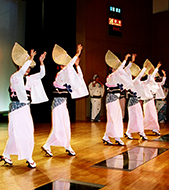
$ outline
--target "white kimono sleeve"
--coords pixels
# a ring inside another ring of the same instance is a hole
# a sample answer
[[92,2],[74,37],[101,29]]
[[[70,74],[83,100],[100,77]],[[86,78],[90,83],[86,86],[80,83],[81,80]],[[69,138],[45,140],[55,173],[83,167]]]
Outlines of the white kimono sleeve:
[[83,76],[80,66],[77,67],[78,71],[79,82],[80,80],[82,85],[78,88],[76,90],[72,91],[71,95],[72,99],[79,98],[89,95],[89,93],[87,87],[83,78]]
[[11,76],[10,81],[12,88],[15,89],[16,93],[18,98],[21,103],[27,103],[29,102],[27,98],[27,96],[24,84],[23,77],[26,71],[29,67],[32,61],[30,60],[28,60],[21,68],[20,70],[15,73]]
[[55,84],[59,85],[60,86],[65,86],[63,85],[69,86],[69,91],[71,95],[72,98],[79,98],[88,95],[88,91],[86,85],[84,81],[82,72],[79,66],[78,69],[78,74],[75,70],[73,66],[77,58],[77,56],[74,56],[74,57],[67,66],[60,71],[57,75],[56,79],[55,80]]
[[48,98],[45,92],[41,79],[42,78],[45,76],[45,67],[46,66],[42,65],[40,67],[40,72],[33,75],[31,75],[29,81],[30,79],[31,89],[31,96],[32,102],[30,103],[35,104],[40,103],[48,101]]
[[108,76],[106,85],[110,86],[119,84],[123,84],[123,89],[127,89],[127,90],[132,88],[133,86],[131,77],[129,76],[123,68],[126,62],[127,61],[123,61],[123,62],[117,70]]
[[150,77],[150,83],[149,81],[148,85],[150,89],[153,93],[154,95],[156,93],[159,88],[158,84],[155,82],[154,78],[157,72],[158,72],[158,68],[156,68],[153,73]]

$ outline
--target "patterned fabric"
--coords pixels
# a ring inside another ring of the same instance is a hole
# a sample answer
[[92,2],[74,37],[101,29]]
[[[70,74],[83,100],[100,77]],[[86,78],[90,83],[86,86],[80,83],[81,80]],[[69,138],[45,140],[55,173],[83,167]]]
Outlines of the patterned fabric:
[[61,98],[63,97],[60,98],[54,97],[51,108],[52,110],[56,107],[60,105],[65,101],[68,99],[66,98]]
[[117,100],[118,98],[118,96],[112,93],[108,93],[106,97],[106,104],[109,103],[110,103]]
[[10,103],[9,106],[9,112],[12,112],[26,105],[30,105],[30,103],[26,104],[27,103],[21,103],[18,101],[14,101]]
[[139,99],[141,98],[135,97],[131,97],[129,98],[128,107],[129,107],[134,105],[138,103],[139,103]]
[[143,105],[144,104],[148,102],[154,98],[150,99],[147,99],[143,101]]

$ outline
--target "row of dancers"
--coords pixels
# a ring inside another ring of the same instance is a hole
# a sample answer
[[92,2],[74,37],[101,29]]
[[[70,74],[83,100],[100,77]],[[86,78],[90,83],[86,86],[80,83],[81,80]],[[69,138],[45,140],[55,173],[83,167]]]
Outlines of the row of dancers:
[[[132,58],[130,54],[126,54],[124,61],[119,65],[120,60],[110,51],[107,54],[107,61],[108,65],[112,68],[112,72],[107,78],[106,86],[107,90],[106,100],[107,120],[106,130],[102,140],[105,144],[113,145],[109,138],[115,138],[115,141],[120,145],[124,145],[124,142],[119,138],[123,138],[123,121],[121,107],[119,101],[120,93],[125,90],[127,93],[129,98],[128,105],[128,121],[127,130],[125,133],[126,138],[133,140],[132,133],[139,133],[140,137],[144,140],[148,139],[144,131],[147,130],[152,130],[155,135],[160,135],[160,127],[158,122],[158,118],[154,98],[161,99],[166,98],[161,86],[165,83],[166,77],[166,71],[162,70],[163,74],[163,78],[162,82],[156,82],[155,78],[161,65],[162,65],[160,61],[155,69],[149,60],[146,61],[142,70],[134,63],[137,55],[132,53]],[[148,76],[146,80],[142,80],[142,78],[145,74],[147,72]],[[125,64],[130,56],[131,60],[125,68]],[[141,99],[143,102],[143,112],[140,101]],[[115,60],[112,62],[113,58]]]
[[[27,51],[16,42],[12,50],[12,57],[13,61],[17,66],[17,70],[10,78],[10,85],[9,90],[11,102],[9,106],[9,114],[8,131],[9,137],[3,154],[0,158],[6,164],[12,165],[13,163],[9,155],[18,155],[18,160],[26,159],[26,162],[30,168],[36,168],[36,164],[32,157],[34,146],[34,127],[30,109],[30,104],[36,104],[48,101],[41,79],[45,76],[45,70],[44,61],[46,57],[46,51],[39,57],[40,65],[40,72],[29,76],[30,69],[35,66],[34,56],[36,55],[36,51],[32,50],[31,49],[30,56]],[[155,73],[161,65],[160,63],[153,73],[148,79],[148,82],[139,80],[146,70],[147,65],[134,80],[132,80],[130,67],[133,65],[136,55],[132,54],[132,60],[128,66],[124,67],[127,60],[131,55],[127,54],[124,61],[121,63],[119,59],[112,59],[112,53],[109,51],[107,52],[111,54],[105,62],[112,68],[112,73],[107,78],[106,84],[107,92],[106,102],[107,114],[107,121],[105,134],[102,139],[104,143],[112,145],[110,138],[114,138],[119,145],[124,145],[124,142],[119,138],[123,137],[123,123],[119,99],[121,91],[125,89],[130,95],[129,108],[129,116],[128,129],[125,134],[130,139],[132,139],[131,133],[139,131],[141,138],[146,139],[144,129],[152,129],[155,133],[159,135],[159,127],[153,106],[154,98],[152,92],[151,86],[155,89],[155,83],[154,79]],[[57,45],[55,45],[52,53],[53,60],[60,66],[60,70],[56,75],[55,81],[53,83],[52,121],[52,128],[49,136],[45,144],[41,148],[46,154],[52,157],[51,146],[61,146],[65,148],[67,153],[72,156],[76,155],[70,144],[71,136],[70,119],[66,103],[68,94],[69,92],[73,99],[84,97],[89,94],[84,80],[82,71],[79,64],[80,60],[79,57],[83,48],[81,44],[77,45],[76,55],[72,58],[71,58],[64,49]],[[140,98],[145,100],[145,115],[144,120],[148,119],[146,128],[143,127],[143,116],[140,104],[139,103]],[[152,125],[150,122],[152,119]]]

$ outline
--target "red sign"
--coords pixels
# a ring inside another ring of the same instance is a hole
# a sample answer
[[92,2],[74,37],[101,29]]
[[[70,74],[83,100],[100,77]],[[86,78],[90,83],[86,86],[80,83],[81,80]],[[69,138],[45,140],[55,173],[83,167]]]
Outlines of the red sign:
[[122,27],[122,21],[118,19],[110,18],[109,19],[109,25],[117,26]]

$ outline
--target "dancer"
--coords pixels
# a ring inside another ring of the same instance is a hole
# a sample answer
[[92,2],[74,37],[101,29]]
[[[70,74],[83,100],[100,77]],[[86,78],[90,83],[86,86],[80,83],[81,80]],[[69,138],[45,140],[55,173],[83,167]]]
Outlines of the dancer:
[[156,101],[156,105],[158,116],[158,122],[161,123],[165,123],[166,119],[167,121],[166,116],[166,108],[167,104],[166,103],[166,99],[168,91],[167,89],[165,93],[164,89],[163,85],[164,86],[166,79],[166,72],[163,70],[162,69],[163,77],[156,77],[155,80],[157,83],[159,87],[159,88],[156,93],[155,97]]
[[94,121],[99,122],[100,120],[101,104],[101,100],[104,94],[104,86],[99,80],[99,75],[95,74],[93,77],[93,81],[89,84],[88,88],[89,88],[90,97],[91,105],[91,121]]
[[9,108],[9,116],[8,131],[9,137],[4,151],[1,157],[1,161],[3,160],[6,164],[12,165],[13,163],[11,159],[10,160],[10,155],[18,155],[18,160],[27,159],[26,163],[28,163],[28,167],[32,168],[36,168],[36,163],[32,160],[32,155],[34,147],[34,127],[32,117],[30,111],[30,103],[40,103],[48,100],[44,90],[41,82],[41,78],[43,78],[45,74],[45,68],[43,62],[46,56],[46,51],[41,55],[39,59],[40,63],[40,68],[41,68],[40,72],[30,76],[28,76],[30,69],[36,64],[33,60],[35,55],[36,55],[36,51],[32,50],[30,51],[30,58],[27,52],[18,44],[16,42],[12,50],[12,57],[15,64],[19,66],[18,71],[13,74],[10,79],[10,86],[9,90],[11,102]]
[[114,145],[113,144],[108,137],[115,138],[115,142],[122,146],[124,145],[124,142],[119,138],[123,137],[123,122],[121,109],[119,101],[120,94],[121,90],[131,88],[132,84],[132,81],[123,68],[127,60],[127,59],[132,55],[128,54],[125,56],[125,60],[123,61],[124,62],[119,64],[120,60],[119,59],[115,57],[115,59],[110,57],[114,56],[109,50],[106,55],[106,62],[112,69],[112,73],[107,77],[106,88],[107,92],[106,101],[107,119],[106,130],[104,135],[102,139],[104,144],[105,143],[110,145]]
[[140,102],[140,99],[143,93],[143,90],[140,85],[141,81],[140,80],[143,75],[145,72],[148,65],[147,63],[140,73],[140,69],[134,62],[137,55],[136,54],[132,54],[132,59],[131,61],[125,69],[126,71],[132,79],[132,76],[133,75],[137,78],[133,79],[133,88],[128,91],[129,98],[128,107],[128,113],[129,119],[127,127],[127,131],[126,131],[125,135],[128,139],[132,140],[133,138],[131,134],[131,133],[135,133],[138,132],[142,138],[143,140],[147,140],[147,138],[144,132],[143,118],[143,114],[142,109]]
[[77,47],[77,51],[76,54],[73,59],[70,58],[66,52],[62,48],[57,45],[56,44],[53,50],[53,58],[56,63],[60,65],[61,69],[56,75],[56,77],[54,83],[53,82],[54,88],[53,95],[54,97],[52,105],[52,129],[47,141],[43,147],[42,146],[42,150],[46,152],[46,154],[52,157],[53,155],[51,151],[51,146],[61,146],[65,148],[69,155],[74,156],[76,155],[70,144],[71,137],[70,120],[68,110],[66,105],[68,92],[69,93],[70,93],[72,98],[79,98],[88,95],[88,91],[85,83],[83,79],[83,75],[79,65],[79,61],[80,61],[79,57],[80,53],[81,55],[82,47],[80,43]]
[[[143,120],[144,126],[144,130],[152,130],[153,133],[160,136],[160,127],[158,121],[158,117],[156,108],[154,98],[154,94],[156,94],[156,93],[159,88],[159,87],[155,81],[154,79],[161,65],[162,65],[160,61],[157,65],[157,66],[154,70],[153,65],[150,65],[150,68],[152,69],[147,69],[147,71],[146,71],[149,75],[148,74],[148,78],[146,81],[142,81],[143,89],[144,87],[145,96],[142,96],[141,98],[143,101],[143,108],[144,116]],[[147,83],[148,80],[148,85]]]

